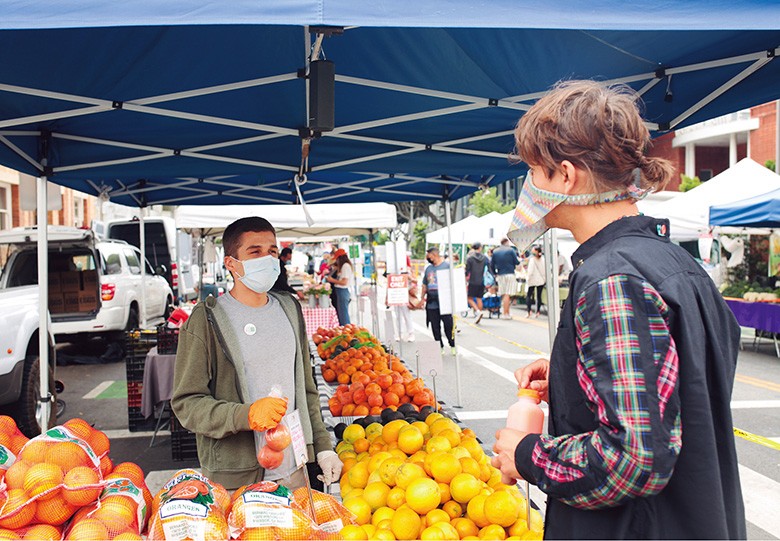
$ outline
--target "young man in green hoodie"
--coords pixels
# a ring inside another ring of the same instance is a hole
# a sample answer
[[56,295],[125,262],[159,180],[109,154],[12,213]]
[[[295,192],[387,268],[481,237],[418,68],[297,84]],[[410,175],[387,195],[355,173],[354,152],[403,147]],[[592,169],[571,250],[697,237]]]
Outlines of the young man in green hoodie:
[[[253,431],[264,431],[276,426],[284,415],[296,408],[301,411],[301,421],[309,454],[310,472],[320,467],[326,484],[338,481],[342,464],[332,447],[331,440],[322,420],[319,397],[309,361],[309,347],[300,305],[289,295],[270,291],[280,272],[275,230],[266,219],[248,216],[230,224],[223,233],[224,265],[233,275],[234,285],[230,292],[218,298],[210,297],[198,304],[180,332],[175,369],[172,408],[183,427],[195,433],[199,459],[204,475],[230,489],[275,476],[273,471],[265,472],[258,463]],[[284,398],[269,397],[273,386],[280,388]]]

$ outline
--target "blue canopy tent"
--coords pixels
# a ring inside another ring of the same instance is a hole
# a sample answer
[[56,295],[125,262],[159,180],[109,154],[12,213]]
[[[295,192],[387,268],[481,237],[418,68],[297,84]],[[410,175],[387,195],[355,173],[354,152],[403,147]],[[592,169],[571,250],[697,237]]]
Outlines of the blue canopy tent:
[[[9,0],[0,3],[0,164],[40,177],[39,215],[45,215],[45,179],[127,205],[143,207],[155,203],[217,204],[382,201],[438,198],[448,201],[522,173],[508,161],[514,123],[557,79],[592,78],[631,85],[644,97],[648,126],[659,133],[780,97],[780,64],[774,60],[780,45],[780,4],[773,1],[650,0],[634,5],[616,0],[555,2],[503,0],[489,2],[414,0],[375,1],[330,0],[129,2]],[[335,130],[314,130],[308,95],[312,62],[326,59],[335,62]],[[46,329],[46,280],[41,280],[41,329]],[[39,268],[46,273],[45,233],[39,236]],[[41,333],[41,351],[46,351],[46,333]]]
[[780,227],[780,189],[761,195],[727,204],[710,207],[710,225],[717,226],[748,227],[755,228],[775,228]]

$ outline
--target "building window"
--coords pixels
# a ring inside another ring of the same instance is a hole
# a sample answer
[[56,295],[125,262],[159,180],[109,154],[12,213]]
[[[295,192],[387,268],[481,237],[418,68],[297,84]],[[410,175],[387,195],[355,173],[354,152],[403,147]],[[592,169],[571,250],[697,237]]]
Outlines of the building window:
[[713,170],[711,169],[701,169],[699,173],[699,178],[701,182],[704,182],[710,180],[713,176]]
[[0,230],[10,229],[12,226],[12,195],[11,197],[12,190],[11,186],[7,184],[0,184]]
[[73,202],[73,225],[76,227],[81,227],[87,225],[84,223],[85,219],[85,199],[75,196],[74,195]]

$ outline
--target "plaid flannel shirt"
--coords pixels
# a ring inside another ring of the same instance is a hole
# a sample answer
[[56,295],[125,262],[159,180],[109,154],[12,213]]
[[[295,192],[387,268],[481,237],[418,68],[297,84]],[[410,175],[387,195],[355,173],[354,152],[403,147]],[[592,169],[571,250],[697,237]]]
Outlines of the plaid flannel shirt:
[[567,504],[582,509],[597,509],[619,505],[632,498],[651,496],[661,491],[670,479],[681,448],[681,426],[678,390],[678,357],[674,341],[669,331],[668,307],[657,291],[647,282],[630,275],[613,275],[591,285],[577,299],[575,322],[578,355],[577,376],[588,406],[598,420],[598,428],[591,432],[554,437],[547,435],[529,436],[537,439],[530,458],[539,488]]

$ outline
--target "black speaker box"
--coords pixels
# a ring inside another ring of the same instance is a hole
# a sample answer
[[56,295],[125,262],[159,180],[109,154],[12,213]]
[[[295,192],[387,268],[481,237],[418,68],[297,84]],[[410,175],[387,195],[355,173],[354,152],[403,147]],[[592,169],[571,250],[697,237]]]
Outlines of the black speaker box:
[[333,130],[335,121],[335,65],[332,61],[324,60],[318,60],[310,63],[309,82],[309,128],[314,131],[324,132]]

